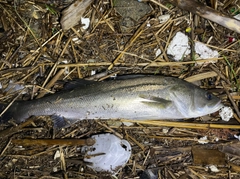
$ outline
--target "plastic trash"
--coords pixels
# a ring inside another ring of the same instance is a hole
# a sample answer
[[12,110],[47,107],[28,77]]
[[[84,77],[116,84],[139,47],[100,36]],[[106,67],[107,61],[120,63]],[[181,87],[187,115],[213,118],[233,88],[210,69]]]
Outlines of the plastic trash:
[[158,17],[158,19],[160,23],[164,23],[168,20],[170,19],[170,14],[164,14],[166,15],[162,15]]
[[196,41],[195,44],[195,51],[198,55],[199,53],[200,58],[202,59],[215,58],[213,57],[218,58],[219,54],[218,51],[210,49],[208,46],[201,42]]
[[231,120],[229,119],[233,117],[233,110],[229,107],[225,106],[220,109],[219,114],[222,120],[227,122],[227,121]]
[[84,161],[86,162],[90,162],[91,163],[87,163],[87,166],[99,172],[108,172],[112,174],[117,174],[120,169],[125,166],[125,165],[128,161],[131,155],[131,147],[128,141],[124,140],[122,140],[114,135],[112,134],[106,133],[108,134],[101,134],[92,136],[93,140],[94,138],[96,142],[93,146],[85,146],[82,148],[82,152],[85,153]]
[[174,60],[177,61],[178,61],[182,60],[185,56],[189,55],[191,51],[190,52],[190,47],[188,43],[188,36],[181,32],[177,32],[175,36],[174,36],[167,49],[167,53],[168,55],[172,55]]

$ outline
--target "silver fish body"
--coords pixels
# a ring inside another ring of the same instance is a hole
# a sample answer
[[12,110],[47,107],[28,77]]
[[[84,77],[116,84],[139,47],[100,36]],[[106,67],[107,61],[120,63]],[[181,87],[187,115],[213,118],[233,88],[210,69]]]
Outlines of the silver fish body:
[[95,82],[91,84],[83,85],[71,91],[67,91],[53,94],[42,98],[30,101],[16,102],[11,106],[2,118],[4,120],[9,120],[5,118],[14,118],[17,122],[21,122],[32,116],[36,116],[49,115],[62,117],[72,122],[84,119],[127,119],[142,120],[173,119],[194,118],[215,112],[223,106],[219,98],[216,97],[204,90],[192,84],[178,78],[157,76],[146,76],[142,77],[132,78],[121,80],[111,80],[103,82]]

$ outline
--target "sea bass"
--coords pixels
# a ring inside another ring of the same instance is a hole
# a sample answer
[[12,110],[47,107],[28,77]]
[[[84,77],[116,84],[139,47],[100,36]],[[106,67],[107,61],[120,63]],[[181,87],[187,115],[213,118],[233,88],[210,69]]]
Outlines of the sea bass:
[[144,120],[173,119],[193,118],[209,114],[217,111],[223,106],[220,99],[208,92],[190,83],[180,79],[172,77],[156,76],[140,76],[140,77],[118,80],[110,80],[102,82],[95,82],[82,85],[70,91],[64,91],[30,101],[24,101],[14,102],[1,118],[1,120],[6,121],[12,118],[18,123],[24,121],[31,116],[42,116],[49,115],[53,117],[56,126],[62,126],[63,121],[67,120],[72,123],[84,119],[121,119]]

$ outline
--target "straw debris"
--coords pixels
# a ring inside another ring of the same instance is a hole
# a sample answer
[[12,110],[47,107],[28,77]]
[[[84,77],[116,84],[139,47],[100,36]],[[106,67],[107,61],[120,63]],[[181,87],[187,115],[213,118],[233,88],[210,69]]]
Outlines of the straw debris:
[[[228,1],[200,1],[196,4],[203,10],[194,11],[193,1],[187,0],[182,3],[173,0],[169,1],[146,0],[133,3],[143,3],[147,10],[138,14],[138,6],[134,6],[134,20],[130,17],[123,17],[124,11],[130,7],[121,7],[121,12],[116,10],[119,0],[105,0],[97,1],[87,0],[77,1],[67,0],[61,1],[33,0],[24,0],[18,1],[0,0],[0,101],[10,105],[16,100],[31,100],[61,90],[66,82],[77,78],[103,81],[110,76],[129,74],[153,74],[177,77],[195,83],[219,96],[225,105],[231,107],[234,111],[234,117],[227,123],[222,121],[217,113],[197,119],[191,119],[184,121],[160,121],[96,120],[84,120],[60,130],[55,129],[49,116],[33,117],[20,124],[16,124],[13,120],[0,124],[0,178],[50,178],[54,179],[65,178],[115,178],[105,173],[97,173],[85,166],[81,152],[81,145],[94,134],[110,132],[130,142],[132,149],[132,155],[126,166],[118,172],[117,178],[138,178],[145,175],[150,170],[159,178],[240,178],[239,124],[240,120],[239,103],[240,98],[239,89],[240,64],[239,59],[239,36],[240,22],[232,17],[240,13],[239,6],[240,0]],[[168,45],[178,31],[188,35],[189,45],[193,51],[196,40],[219,52],[219,56],[207,59],[198,59],[194,51],[176,63],[167,53]],[[89,28],[82,29],[84,24],[80,23],[81,17],[90,19]],[[161,15],[166,15],[170,18],[163,22],[158,21]],[[214,153],[214,160],[207,160],[209,150]],[[25,90],[16,88],[23,85]],[[211,13],[206,16],[206,10]],[[212,14],[217,21],[212,20]],[[156,56],[156,51],[162,52]]]

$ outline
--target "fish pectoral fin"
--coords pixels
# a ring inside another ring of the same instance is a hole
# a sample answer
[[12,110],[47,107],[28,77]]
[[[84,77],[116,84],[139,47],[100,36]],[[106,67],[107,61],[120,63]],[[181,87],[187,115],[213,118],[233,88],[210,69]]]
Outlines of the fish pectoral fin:
[[65,118],[61,116],[56,115],[52,115],[51,118],[53,122],[54,126],[54,127],[59,128],[61,128],[69,126],[71,124],[70,121]]
[[141,95],[139,96],[147,101],[143,101],[141,102],[149,106],[153,107],[162,108],[166,108],[170,106],[173,102],[170,100],[166,100],[166,99],[153,96],[149,96]]
[[154,102],[148,101],[150,102],[146,101],[143,101],[141,102],[151,107],[164,108],[170,107],[169,106],[173,103],[171,101],[169,102],[159,103],[161,102]]

